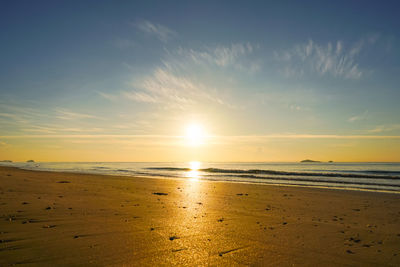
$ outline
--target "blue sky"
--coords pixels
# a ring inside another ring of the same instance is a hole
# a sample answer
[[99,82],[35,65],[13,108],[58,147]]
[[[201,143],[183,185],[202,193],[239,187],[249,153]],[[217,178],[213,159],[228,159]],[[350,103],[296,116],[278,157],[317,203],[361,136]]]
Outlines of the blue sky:
[[[390,153],[386,149],[399,147],[400,126],[399,87],[400,59],[398,6],[397,2],[341,1],[330,2],[314,1],[247,1],[141,1],[3,1],[1,11],[0,60],[0,153],[20,160],[24,149],[28,149],[31,156],[41,154],[45,160],[55,155],[58,160],[64,159],[58,153],[75,143],[74,149],[96,149],[88,145],[95,143],[110,146],[142,147],[145,154],[157,153],[160,160],[183,160],[186,154],[171,157],[171,142],[164,139],[180,136],[186,124],[192,121],[200,122],[210,135],[219,140],[210,141],[208,146],[226,144],[238,147],[233,154],[242,153],[248,156],[228,158],[232,160],[295,160],[308,156],[301,144],[305,138],[310,146],[319,146],[322,138],[327,149],[334,149],[337,153],[325,156],[342,158],[351,148],[361,152],[361,146],[369,146],[371,156],[359,159],[373,160],[372,154]],[[295,157],[284,157],[278,152],[284,148],[298,151]],[[226,148],[220,153],[212,160],[222,160],[232,151]],[[153,149],[160,146],[170,146],[161,152]],[[107,149],[101,148],[105,156],[98,159],[107,160]],[[202,151],[200,158],[207,159],[206,152]],[[118,160],[131,160],[127,155]],[[387,160],[400,160],[394,156]],[[349,149],[341,152],[340,146]],[[92,153],[84,159],[91,160]]]

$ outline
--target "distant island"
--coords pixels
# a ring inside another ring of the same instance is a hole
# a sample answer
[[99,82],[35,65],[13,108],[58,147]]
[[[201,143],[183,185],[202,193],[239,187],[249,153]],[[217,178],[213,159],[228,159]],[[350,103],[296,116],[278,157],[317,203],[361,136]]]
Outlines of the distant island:
[[28,163],[32,163],[36,161],[33,160],[27,160]]
[[311,159],[306,159],[299,162],[304,163],[318,163],[321,161],[309,160]]
[[13,161],[9,160],[1,160],[0,162],[6,162],[11,163]]

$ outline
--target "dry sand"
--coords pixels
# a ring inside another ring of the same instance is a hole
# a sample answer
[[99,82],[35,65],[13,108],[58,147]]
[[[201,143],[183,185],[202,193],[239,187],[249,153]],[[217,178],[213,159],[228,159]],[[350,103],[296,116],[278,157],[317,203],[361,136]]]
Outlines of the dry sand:
[[241,265],[287,266],[400,266],[400,195],[396,194],[290,187],[226,183],[189,180],[136,178],[64,173],[26,171],[13,168],[0,167],[0,266],[19,264],[49,266],[123,265],[127,266],[192,265],[230,266]]

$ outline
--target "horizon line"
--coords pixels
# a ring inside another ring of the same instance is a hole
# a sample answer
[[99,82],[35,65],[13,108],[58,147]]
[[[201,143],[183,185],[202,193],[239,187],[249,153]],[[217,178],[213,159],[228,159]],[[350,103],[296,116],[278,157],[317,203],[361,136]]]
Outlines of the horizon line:
[[[281,138],[286,139],[400,139],[400,135],[345,135],[323,134],[273,134],[269,135],[207,135],[206,138],[236,138],[240,139],[249,138],[270,138],[277,139]],[[50,134],[48,135],[8,135],[0,136],[0,138],[5,139],[12,139],[35,138],[161,138],[176,139],[185,138],[185,135],[129,135],[107,134],[90,135],[68,134]]]

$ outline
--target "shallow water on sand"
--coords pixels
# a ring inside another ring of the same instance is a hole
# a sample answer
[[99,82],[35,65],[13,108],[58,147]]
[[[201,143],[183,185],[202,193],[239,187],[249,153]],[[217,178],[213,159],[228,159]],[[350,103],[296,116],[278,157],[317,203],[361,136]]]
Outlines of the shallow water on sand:
[[54,163],[50,162],[27,163],[23,162],[8,163],[2,162],[0,165],[7,166],[13,166],[25,169],[36,170],[59,171],[113,175],[133,176],[164,177],[204,180],[255,183],[328,187],[346,189],[387,191],[400,192],[400,163],[283,163],[241,163],[183,162],[171,163],[149,162],[144,163],[136,162],[61,162]]

